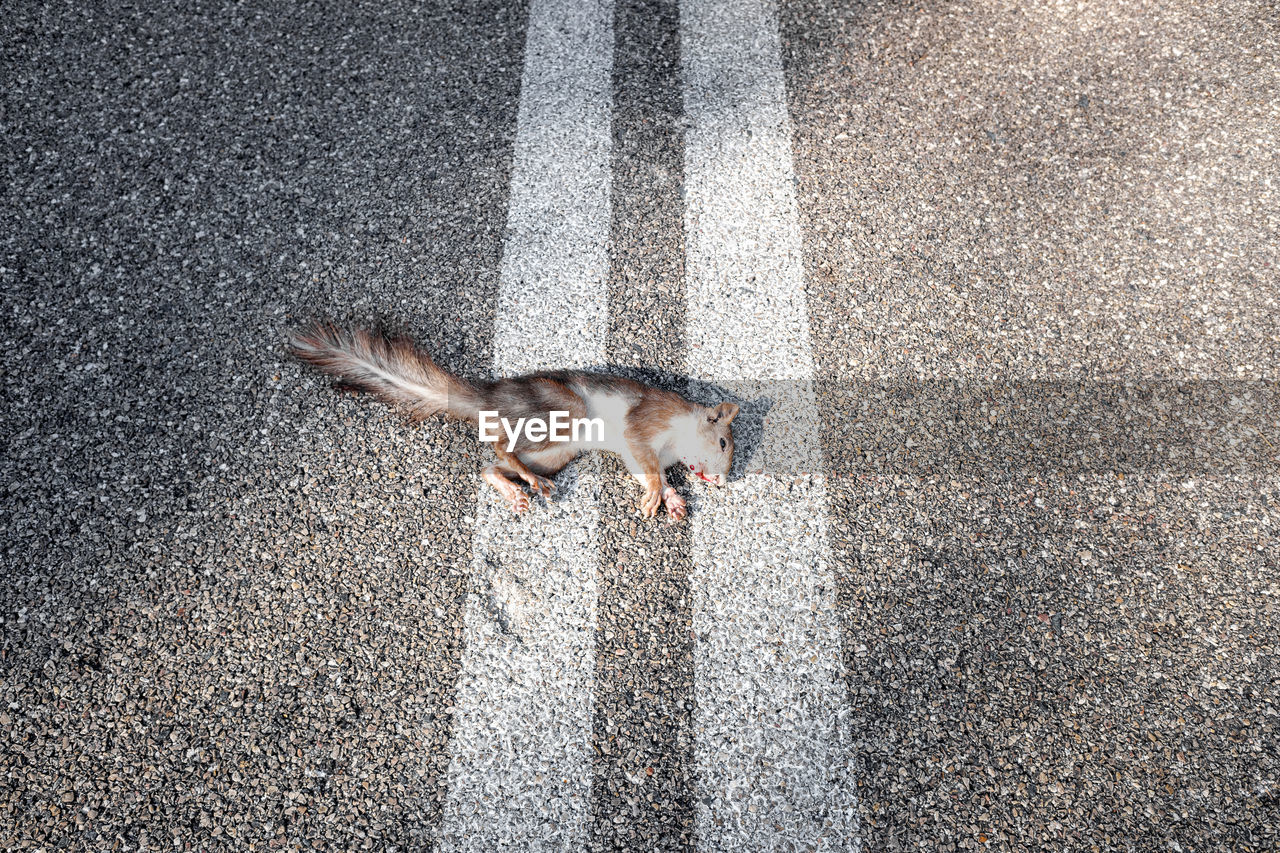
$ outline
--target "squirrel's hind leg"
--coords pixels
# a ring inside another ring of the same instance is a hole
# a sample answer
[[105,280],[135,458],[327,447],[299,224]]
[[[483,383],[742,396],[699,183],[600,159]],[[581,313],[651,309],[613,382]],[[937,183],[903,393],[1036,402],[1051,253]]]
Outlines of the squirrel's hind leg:
[[527,511],[530,505],[529,497],[521,485],[521,480],[547,499],[555,492],[557,486],[548,478],[558,472],[577,455],[577,451],[560,447],[546,447],[536,450],[521,452],[518,456],[498,447],[494,449],[499,458],[499,463],[485,468],[482,472],[482,477],[499,492],[517,514]]
[[565,448],[548,445],[541,448],[521,451],[518,455],[495,446],[500,465],[522,480],[545,498],[549,498],[556,490],[556,485],[548,478],[560,470],[576,455],[576,451]]

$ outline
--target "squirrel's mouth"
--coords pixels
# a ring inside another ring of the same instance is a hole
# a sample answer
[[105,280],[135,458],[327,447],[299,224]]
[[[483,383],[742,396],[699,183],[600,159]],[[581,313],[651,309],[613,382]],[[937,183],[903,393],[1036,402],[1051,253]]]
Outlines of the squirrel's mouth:
[[715,479],[708,477],[698,468],[695,465],[690,463],[688,466],[690,471],[696,476],[703,480],[713,485],[719,485]]

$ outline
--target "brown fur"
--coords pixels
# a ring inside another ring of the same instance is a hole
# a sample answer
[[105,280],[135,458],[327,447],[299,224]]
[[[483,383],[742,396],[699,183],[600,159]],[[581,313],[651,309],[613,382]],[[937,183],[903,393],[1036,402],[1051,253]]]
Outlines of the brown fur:
[[[510,422],[534,418],[549,422],[552,411],[566,411],[570,419],[587,418],[590,409],[583,396],[624,401],[629,407],[620,428],[626,449],[619,448],[632,472],[645,488],[640,511],[651,517],[664,502],[672,520],[684,518],[686,504],[665,479],[663,460],[672,458],[674,442],[695,452],[686,464],[698,474],[713,473],[712,481],[724,485],[733,453],[731,424],[739,409],[731,402],[707,409],[676,394],[629,379],[584,371],[552,371],[472,384],[451,375],[410,342],[360,330],[342,330],[326,323],[290,335],[290,348],[295,355],[334,377],[340,388],[368,392],[406,411],[416,422],[441,412],[477,424],[480,411],[496,411]],[[513,450],[507,450],[505,436],[493,447],[499,462],[484,469],[482,476],[520,513],[530,504],[522,483],[546,497],[555,490],[550,478],[578,455],[578,449],[548,440],[531,442],[522,429]]]
[[457,418],[475,420],[481,400],[475,388],[440,368],[409,341],[370,333],[362,329],[346,330],[327,324],[316,324],[306,330],[291,334],[289,341],[291,353],[336,378],[338,385],[345,390],[363,391],[402,408],[413,421],[422,421],[442,410]]

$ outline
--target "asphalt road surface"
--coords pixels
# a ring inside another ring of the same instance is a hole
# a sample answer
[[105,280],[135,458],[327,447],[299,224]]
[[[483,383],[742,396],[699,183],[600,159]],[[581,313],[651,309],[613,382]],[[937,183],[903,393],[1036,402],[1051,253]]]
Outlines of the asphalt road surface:
[[[1280,20],[1269,3],[829,3],[756,0],[532,0],[522,3],[108,3],[7,5],[0,21],[0,292],[1,298],[0,848],[42,850],[1256,851],[1280,849],[1280,56]],[[726,490],[676,477],[691,514],[680,526],[637,517],[638,489],[615,458],[581,459],[558,478],[561,496],[513,519],[476,477],[486,453],[466,424],[412,424],[370,400],[339,394],[284,353],[285,331],[317,315],[400,330],[468,378],[565,365],[642,375],[706,402],[739,401],[737,466]]]

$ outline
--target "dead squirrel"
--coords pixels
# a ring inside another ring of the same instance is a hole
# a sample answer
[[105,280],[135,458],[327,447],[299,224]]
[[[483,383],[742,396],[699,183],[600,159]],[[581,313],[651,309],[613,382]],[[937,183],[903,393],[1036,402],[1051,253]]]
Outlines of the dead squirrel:
[[625,378],[585,371],[551,371],[470,384],[445,371],[410,342],[360,330],[340,329],[325,323],[289,334],[292,354],[335,377],[342,386],[376,395],[387,402],[405,408],[416,422],[440,412],[479,425],[482,412],[512,421],[538,419],[547,422],[553,412],[567,412],[570,419],[600,419],[604,433],[566,441],[532,440],[527,432],[511,436],[513,447],[506,447],[500,438],[494,445],[499,463],[485,468],[481,475],[521,514],[531,505],[521,480],[546,498],[555,490],[551,477],[584,450],[604,450],[619,453],[630,472],[645,489],[639,512],[653,518],[663,503],[673,522],[685,518],[686,502],[667,481],[664,470],[679,462],[704,481],[724,487],[731,465],[734,447],[731,425],[740,408],[730,401],[706,408],[677,394]]

